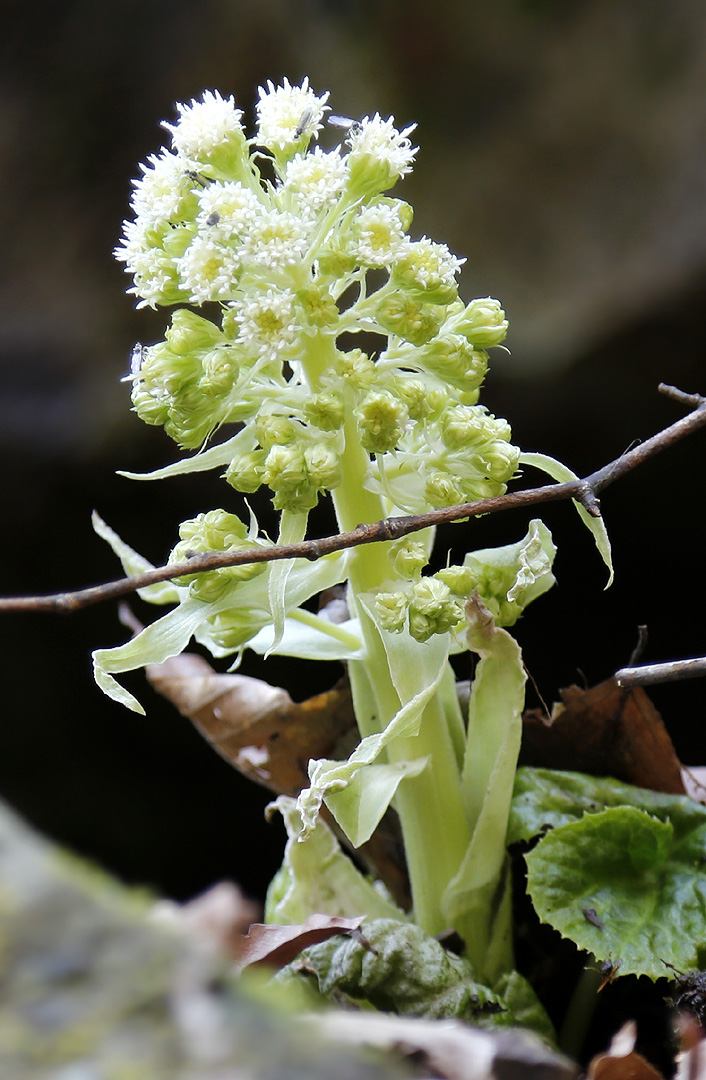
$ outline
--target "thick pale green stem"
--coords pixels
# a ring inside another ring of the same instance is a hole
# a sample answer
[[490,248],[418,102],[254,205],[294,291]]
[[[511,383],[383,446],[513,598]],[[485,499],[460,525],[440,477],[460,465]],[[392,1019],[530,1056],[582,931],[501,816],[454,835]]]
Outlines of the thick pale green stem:
[[[441,693],[437,693],[424,710],[418,736],[396,739],[388,748],[388,759],[394,762],[430,757],[429,765],[416,777],[404,779],[394,801],[401,820],[416,920],[427,932],[438,933],[447,927],[441,908],[444,891],[457,872],[471,838],[462,801],[458,757],[449,731]],[[387,656],[378,630],[357,598],[375,592],[397,577],[389,561],[385,544],[361,546],[351,551],[349,603],[361,620],[366,660],[349,662],[349,674],[361,737],[383,730],[402,705],[392,680]],[[386,515],[381,498],[364,487],[370,459],[360,443],[354,416],[348,409],[344,431],[343,481],[332,494],[340,530],[353,529],[358,523],[378,521]],[[317,342],[304,362],[309,379],[316,385],[324,365],[335,357],[334,344]]]

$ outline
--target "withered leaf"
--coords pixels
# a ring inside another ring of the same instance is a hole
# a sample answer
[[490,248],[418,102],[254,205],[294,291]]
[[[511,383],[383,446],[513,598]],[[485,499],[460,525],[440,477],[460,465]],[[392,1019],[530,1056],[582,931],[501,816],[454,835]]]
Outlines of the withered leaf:
[[185,653],[160,664],[146,667],[147,677],[157,691],[173,703],[182,715],[189,718],[215,749],[241,772],[276,793],[296,796],[308,782],[307,766],[309,758],[336,757],[336,748],[342,738],[355,727],[355,720],[349,691],[345,683],[296,705],[286,690],[248,676],[216,673],[206,660],[195,654]]
[[663,1080],[662,1073],[653,1066],[641,1055],[634,1050],[636,1038],[636,1024],[631,1020],[623,1026],[614,1037],[608,1051],[593,1058],[589,1065],[586,1080]]
[[302,951],[310,946],[324,941],[334,936],[358,930],[364,920],[363,916],[351,918],[333,917],[322,914],[313,914],[301,925],[252,924],[247,935],[242,937],[238,944],[236,959],[239,970],[261,964],[278,969],[288,964]]
[[684,794],[685,790],[681,775],[681,766],[660,714],[641,687],[623,688],[612,678],[588,690],[573,686],[561,691],[563,704],[555,704],[549,721],[539,710],[528,710],[524,715],[520,764],[582,772],[597,776],[609,776],[637,786],[672,794]]

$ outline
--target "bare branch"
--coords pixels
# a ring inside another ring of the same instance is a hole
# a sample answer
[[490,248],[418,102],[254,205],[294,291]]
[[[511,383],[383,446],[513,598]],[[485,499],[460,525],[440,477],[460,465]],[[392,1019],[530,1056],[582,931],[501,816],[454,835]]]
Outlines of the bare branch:
[[615,676],[620,686],[627,687],[685,680],[691,678],[706,676],[706,657],[691,659],[681,660],[656,664],[625,668],[618,671]]
[[688,415],[585,478],[530,489],[405,517],[392,517],[376,523],[362,524],[348,532],[292,544],[240,549],[228,552],[200,553],[181,563],[162,566],[135,576],[75,591],[42,596],[0,598],[0,613],[33,612],[69,613],[100,602],[122,597],[150,585],[188,575],[231,566],[293,558],[303,558],[313,561],[327,554],[360,545],[392,540],[437,525],[508,510],[573,499],[581,503],[593,517],[600,516],[599,492],[653,455],[669,447],[687,435],[706,426],[706,398],[660,384],[660,391],[674,400],[693,408]]

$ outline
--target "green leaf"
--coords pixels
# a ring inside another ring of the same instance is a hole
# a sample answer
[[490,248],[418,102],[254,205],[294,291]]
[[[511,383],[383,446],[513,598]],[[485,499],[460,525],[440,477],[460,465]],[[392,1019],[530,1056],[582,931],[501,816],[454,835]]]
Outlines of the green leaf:
[[118,475],[135,480],[158,480],[203,471],[228,465],[236,455],[251,451],[257,443],[250,425],[246,426],[234,436],[224,442],[203,450],[188,458],[180,460],[162,468],[146,473],[136,473],[128,471],[118,471]]
[[508,844],[529,840],[536,835],[569,822],[580,820],[585,813],[598,813],[610,807],[631,806],[640,809],[662,821],[670,821],[679,834],[686,834],[693,829],[699,829],[706,820],[706,808],[688,797],[661,793],[627,784],[608,777],[595,777],[575,772],[522,767],[517,770],[508,833]]
[[654,979],[668,974],[667,964],[684,971],[700,968],[706,946],[706,868],[703,861],[706,850],[706,808],[686,797],[660,794],[610,780],[544,770],[519,769],[511,828],[511,840],[527,839],[549,826],[550,830],[527,856],[529,894],[540,918],[601,961],[620,962],[620,974],[644,974]]
[[518,643],[506,630],[496,627],[484,606],[472,597],[467,606],[469,648],[480,656],[473,683],[469,705],[468,740],[463,772],[463,797],[473,837],[459,870],[444,894],[444,912],[451,925],[457,925],[460,916],[467,915],[467,949],[478,970],[491,978],[511,965],[511,914],[506,907],[495,908],[499,884],[506,871],[505,841],[520,743],[526,676]]
[[[592,534],[598,551],[609,571],[609,577],[606,588],[612,584],[614,575],[610,542],[602,516],[594,517],[590,515],[583,505],[576,500],[572,500],[582,521]],[[540,453],[522,452],[519,458],[520,464],[530,465],[544,472],[557,482],[566,482],[580,479],[574,472],[562,463],[549,456]]]
[[375,917],[392,917],[396,920],[404,920],[405,915],[383,891],[362,875],[343,851],[331,829],[320,818],[306,838],[302,838],[300,820],[295,800],[281,795],[271,806],[281,812],[288,834],[283,864],[269,887],[266,906],[266,922],[287,925],[303,924],[309,916],[315,913],[346,917],[360,915]]
[[518,1023],[519,1017],[510,1006],[510,999],[516,1001],[524,1021],[545,1035],[552,1029],[536,997],[533,1010],[529,1003],[534,994],[526,983],[520,988],[520,977],[511,985],[507,980],[504,987],[510,990],[507,999],[476,980],[471,962],[450,952],[415,924],[384,918],[364,922],[359,937],[336,937],[306,950],[307,967],[314,971],[321,991],[330,995],[335,991],[384,1011],[427,1018],[457,1018],[481,1027],[512,1026]]
[[[180,589],[180,604],[123,645],[110,649],[97,650],[93,655],[95,679],[105,693],[134,711],[144,713],[143,709],[132,695],[117,683],[113,675],[165,660],[182,652],[193,636],[216,656],[231,655],[236,648],[223,648],[211,639],[209,619],[221,613],[231,616],[241,632],[243,646],[265,626],[273,622],[268,604],[268,572],[249,579],[237,581],[216,601],[208,602],[189,596],[187,589]],[[285,606],[289,610],[297,607],[312,595],[341,582],[346,577],[346,559],[337,553],[310,564],[297,560],[287,579],[285,587]]]

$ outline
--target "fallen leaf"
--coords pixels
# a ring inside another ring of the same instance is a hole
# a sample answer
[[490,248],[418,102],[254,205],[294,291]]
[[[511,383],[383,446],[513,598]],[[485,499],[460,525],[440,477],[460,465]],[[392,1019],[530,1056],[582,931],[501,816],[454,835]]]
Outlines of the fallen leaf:
[[706,805],[706,767],[702,766],[682,766],[682,780],[687,794],[694,800]]
[[662,1074],[641,1055],[634,1050],[636,1038],[636,1026],[634,1021],[629,1021],[615,1035],[607,1052],[596,1056],[590,1062],[587,1074],[587,1080],[663,1080]]
[[333,917],[322,914],[313,914],[301,925],[252,924],[246,936],[241,937],[237,945],[236,959],[239,970],[257,965],[264,965],[277,969],[284,967],[309,946],[323,942],[336,935],[347,934],[359,929],[364,920],[363,916],[351,918]]
[[345,683],[296,705],[286,690],[248,676],[216,673],[206,660],[196,654],[186,653],[158,665],[149,665],[146,669],[147,677],[156,690],[175,705],[181,714],[190,719],[218,753],[248,777],[278,794],[297,795],[308,782],[307,764],[310,758],[336,757],[337,744],[356,726],[349,689]]
[[371,1046],[387,1050],[397,1050],[418,1060],[420,1056],[436,1077],[446,1080],[496,1080],[500,1077],[540,1077],[544,1080],[573,1080],[579,1071],[576,1065],[558,1053],[548,1048],[545,1042],[530,1032],[516,1028],[497,1032],[477,1029],[455,1020],[424,1019],[390,1015],[365,1010],[357,1011],[330,1010],[320,1013],[306,1015],[298,1019],[299,1029],[308,1028],[313,1038],[324,1038],[340,1044]]
[[660,715],[641,686],[622,689],[613,678],[588,690],[573,686],[561,691],[563,704],[555,704],[550,720],[539,710],[528,710],[523,716],[523,733],[520,763],[524,765],[582,772],[597,776],[609,776],[637,786],[671,794],[685,794],[685,789],[681,775],[681,766]]

